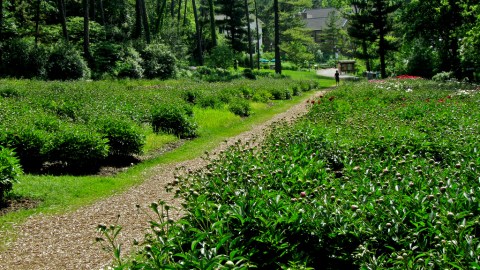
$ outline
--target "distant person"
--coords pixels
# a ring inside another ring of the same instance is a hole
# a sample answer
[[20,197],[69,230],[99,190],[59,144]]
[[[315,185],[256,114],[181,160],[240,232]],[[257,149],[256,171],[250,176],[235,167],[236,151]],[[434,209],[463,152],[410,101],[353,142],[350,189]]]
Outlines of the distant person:
[[339,86],[340,79],[339,75],[339,71],[337,70],[336,69],[335,76],[336,86]]

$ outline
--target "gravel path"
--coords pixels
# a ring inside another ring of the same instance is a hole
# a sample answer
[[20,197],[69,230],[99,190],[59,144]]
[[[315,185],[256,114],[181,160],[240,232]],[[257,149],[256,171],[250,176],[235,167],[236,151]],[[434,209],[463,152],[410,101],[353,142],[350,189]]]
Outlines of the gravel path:
[[[114,224],[118,217],[118,224],[123,227],[119,239],[123,244],[122,254],[127,254],[132,246],[133,239],[142,239],[148,227],[147,221],[149,220],[146,211],[139,211],[136,206],[140,205],[143,210],[147,209],[150,203],[162,199],[170,205],[180,209],[179,201],[173,199],[173,194],[165,192],[165,185],[173,180],[175,169],[182,166],[193,170],[206,165],[202,157],[182,162],[157,166],[154,170],[153,176],[141,184],[133,187],[123,193],[115,195],[66,214],[56,215],[36,215],[31,217],[23,224],[17,228],[18,236],[15,242],[10,244],[5,252],[0,253],[0,268],[5,270],[38,269],[100,269],[111,263],[112,255],[102,250],[100,245],[94,241],[97,236],[96,228],[99,223]],[[244,142],[252,138],[260,138],[272,123],[279,121],[290,121],[304,114],[307,109],[305,100],[322,94],[319,92],[306,94],[304,100],[287,111],[277,115],[272,119],[259,125],[253,126],[251,130],[229,139],[217,147],[213,152],[218,152],[239,140]],[[171,212],[171,218],[178,219],[181,215],[181,210]]]

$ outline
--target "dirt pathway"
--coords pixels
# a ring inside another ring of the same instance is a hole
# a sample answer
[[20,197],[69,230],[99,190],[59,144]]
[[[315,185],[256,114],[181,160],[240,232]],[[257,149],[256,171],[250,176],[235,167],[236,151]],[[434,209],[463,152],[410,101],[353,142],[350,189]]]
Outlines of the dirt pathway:
[[[165,192],[165,185],[173,180],[175,168],[182,166],[193,169],[199,168],[206,165],[204,159],[198,158],[178,163],[163,165],[153,168],[154,176],[137,186],[132,187],[124,193],[118,194],[66,214],[50,216],[40,215],[33,216],[18,228],[18,236],[15,242],[8,246],[8,250],[0,254],[0,268],[6,270],[33,269],[37,270],[44,269],[100,269],[111,263],[111,254],[104,252],[99,244],[94,241],[97,236],[96,228],[99,223],[114,224],[119,215],[118,224],[123,227],[119,240],[124,243],[122,254],[127,254],[132,246],[133,239],[141,240],[147,230],[149,217],[142,211],[138,211],[136,206],[140,205],[142,209],[147,209],[151,202],[155,202],[162,198],[167,204],[179,207],[179,202],[173,199],[173,194]],[[307,109],[305,100],[322,94],[319,92],[304,95],[304,100],[287,111],[277,115],[272,119],[254,127],[250,130],[228,140],[217,147],[213,152],[218,152],[239,140],[246,141],[250,138],[261,138],[264,132],[273,123],[277,121],[290,121],[304,114]],[[180,217],[181,211],[174,211],[171,216],[175,219]]]

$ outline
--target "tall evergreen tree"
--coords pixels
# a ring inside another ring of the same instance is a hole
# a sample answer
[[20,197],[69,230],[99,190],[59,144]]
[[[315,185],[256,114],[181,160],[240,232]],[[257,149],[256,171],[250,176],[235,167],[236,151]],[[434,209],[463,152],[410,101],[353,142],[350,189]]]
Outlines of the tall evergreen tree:
[[210,25],[210,29],[212,40],[212,45],[213,47],[217,46],[217,40],[215,18],[214,4],[213,0],[208,0],[209,18]]
[[371,60],[370,62],[371,56],[369,50],[370,45],[375,41],[376,37],[373,27],[372,17],[369,15],[367,1],[365,0],[356,0],[352,1],[353,7],[352,13],[345,15],[349,20],[349,24],[347,29],[348,33],[352,38],[358,42],[361,48],[361,52],[356,52],[356,56],[361,59],[364,59],[366,63],[366,67],[367,71],[372,71]]
[[140,0],[141,4],[140,6],[141,10],[141,15],[142,23],[145,34],[146,43],[148,44],[151,42],[150,29],[147,11],[146,8],[145,0]]
[[217,4],[219,9],[219,13],[225,15],[225,20],[218,23],[227,30],[227,37],[229,40],[233,50],[240,52],[245,51],[247,46],[245,44],[246,35],[245,22],[245,10],[244,5],[241,1],[221,0],[217,0]]
[[277,74],[281,74],[282,70],[281,64],[280,49],[280,26],[279,9],[279,5],[278,0],[274,0],[273,8],[274,12],[274,18],[275,46],[274,44],[275,50],[275,73]]
[[58,10],[59,12],[62,29],[63,36],[65,41],[68,42],[68,32],[66,22],[66,10],[64,0],[57,0]]
[[248,0],[245,0],[245,11],[246,15],[247,33],[248,44],[249,62],[249,66],[252,70],[253,68],[253,53],[252,46],[251,33],[250,20],[250,16]]
[[89,0],[83,0],[84,21],[84,34],[83,43],[84,55],[88,62],[91,63],[92,59],[90,52],[90,39],[89,20]]
[[260,49],[260,39],[259,30],[258,13],[257,4],[257,0],[253,0],[254,2],[255,16],[256,34],[256,42],[257,60],[257,69],[260,70],[260,60],[261,54]]
[[198,57],[198,61],[200,65],[203,65],[203,56],[202,41],[202,37],[200,28],[200,24],[198,16],[198,13],[195,0],[192,0],[192,5],[194,16],[196,32],[197,49]]
[[[39,33],[40,15],[41,0],[37,0],[36,3],[35,14],[36,12],[35,19],[35,46],[39,45],[38,44]],[[2,4],[1,2],[0,5]]]
[[392,23],[391,14],[400,7],[400,2],[385,0],[353,0],[352,4],[361,7],[362,13],[352,13],[349,17],[353,25],[361,26],[364,29],[370,30],[375,35],[375,39],[378,40],[378,55],[380,59],[380,69],[382,78],[386,78],[386,53],[393,48],[386,38],[389,33],[392,29]]

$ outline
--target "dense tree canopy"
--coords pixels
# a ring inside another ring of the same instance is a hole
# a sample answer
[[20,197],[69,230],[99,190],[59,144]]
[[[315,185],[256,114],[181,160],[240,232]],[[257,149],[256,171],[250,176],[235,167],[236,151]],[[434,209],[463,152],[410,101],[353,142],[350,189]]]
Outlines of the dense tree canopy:
[[[218,52],[227,52],[226,46],[233,50],[235,58],[243,65],[254,62],[247,55],[253,51],[265,52],[268,58],[277,47],[282,60],[292,62],[300,67],[317,59],[334,60],[335,52],[340,58],[353,56],[365,60],[366,70],[380,70],[383,77],[396,74],[405,73],[430,77],[439,72],[451,72],[460,79],[465,77],[474,78],[474,74],[480,67],[480,4],[474,0],[279,0],[249,0],[245,1],[205,0],[1,0],[0,5],[0,75],[5,76],[45,78],[50,56],[59,44],[66,43],[85,60],[93,77],[100,78],[105,75],[132,74],[142,77],[143,53],[148,44],[164,44],[167,51],[173,54],[178,64],[185,66],[202,64],[204,55],[210,57],[209,63],[217,63],[209,55],[222,59]],[[304,9],[335,6],[339,12],[330,14],[322,36],[323,43],[315,43],[300,14]],[[21,59],[28,64],[28,71],[18,63],[18,71],[11,70],[11,63],[15,63]],[[274,3],[278,3],[278,38],[275,38],[275,17]],[[339,27],[336,21],[342,17],[348,19],[347,28]],[[261,38],[263,47],[254,49],[248,42],[255,42]],[[258,23],[264,30],[257,36],[256,22],[253,15],[257,15]],[[222,46],[223,50],[213,50],[217,46]],[[90,74],[83,71],[76,74]]]

